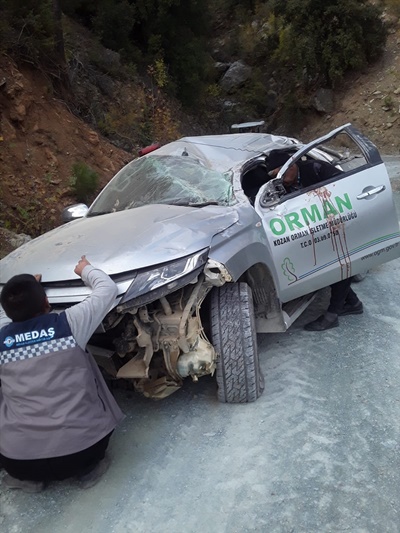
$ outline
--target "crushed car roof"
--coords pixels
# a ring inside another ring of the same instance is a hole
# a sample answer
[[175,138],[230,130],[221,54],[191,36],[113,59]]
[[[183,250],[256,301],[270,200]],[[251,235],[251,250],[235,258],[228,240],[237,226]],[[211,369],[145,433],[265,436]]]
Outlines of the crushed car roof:
[[222,172],[228,171],[237,165],[251,158],[274,149],[281,148],[300,143],[297,139],[269,134],[255,133],[242,133],[240,134],[210,135],[211,136],[186,137],[170,143],[152,152],[150,155],[165,155],[188,156],[198,159],[206,166]]

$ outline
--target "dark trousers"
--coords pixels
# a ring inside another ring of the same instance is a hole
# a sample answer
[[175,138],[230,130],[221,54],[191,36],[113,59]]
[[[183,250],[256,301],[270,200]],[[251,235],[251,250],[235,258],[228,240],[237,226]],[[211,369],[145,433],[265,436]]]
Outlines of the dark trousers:
[[351,305],[355,305],[359,300],[355,292],[351,288],[351,278],[347,278],[332,285],[331,286],[331,294],[330,303],[327,311],[336,314],[341,311],[345,303]]
[[79,452],[69,455],[44,459],[26,460],[19,460],[8,458],[0,454],[0,463],[9,475],[20,480],[41,481],[48,481],[63,480],[71,477],[83,475],[89,473],[104,457],[112,432],[90,447]]

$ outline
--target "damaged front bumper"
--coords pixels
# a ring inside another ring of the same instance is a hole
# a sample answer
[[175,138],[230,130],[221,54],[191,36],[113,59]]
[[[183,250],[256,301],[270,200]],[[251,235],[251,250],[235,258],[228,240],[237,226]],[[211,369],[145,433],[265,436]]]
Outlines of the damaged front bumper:
[[200,268],[192,261],[196,268],[189,273],[185,271],[182,276],[154,289],[151,294],[145,293],[130,299],[124,297],[121,302],[104,320],[105,335],[112,347],[107,349],[102,346],[101,335],[94,338],[90,345],[91,351],[99,364],[111,378],[128,380],[140,392],[147,397],[159,399],[163,398],[180,388],[185,378],[190,376],[195,382],[202,376],[215,373],[217,355],[214,348],[208,339],[203,322],[207,317],[201,311],[202,304],[212,289],[232,280],[225,266],[209,258]]

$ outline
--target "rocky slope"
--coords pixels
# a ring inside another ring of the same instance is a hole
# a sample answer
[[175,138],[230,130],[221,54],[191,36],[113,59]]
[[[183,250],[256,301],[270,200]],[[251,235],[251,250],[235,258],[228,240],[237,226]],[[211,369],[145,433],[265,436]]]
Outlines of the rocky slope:
[[367,71],[349,76],[341,88],[334,93],[334,108],[332,114],[322,115],[314,115],[310,117],[307,124],[298,136],[302,139],[310,140],[338,126],[350,122],[369,136],[383,154],[390,155],[398,155],[400,151],[400,25],[398,19],[392,18],[390,22],[390,32],[385,51],[380,60]]
[[122,165],[131,159],[132,155],[110,144],[81,120],[71,113],[63,102],[59,100],[50,92],[48,80],[40,72],[18,68],[12,59],[3,55],[0,59],[0,106],[1,110],[0,157],[1,180],[0,185],[0,227],[26,233],[37,234],[47,230],[58,224],[60,211],[62,207],[75,201],[70,187],[71,170],[74,163],[84,161],[98,173],[101,185],[105,184]]

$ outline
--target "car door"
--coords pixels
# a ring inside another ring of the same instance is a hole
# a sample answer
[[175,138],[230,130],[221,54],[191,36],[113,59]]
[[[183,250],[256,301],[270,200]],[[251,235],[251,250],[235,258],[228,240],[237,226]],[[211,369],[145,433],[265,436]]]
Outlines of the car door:
[[[376,147],[348,123],[302,148],[282,167],[276,179],[262,186],[256,198],[254,207],[261,218],[270,246],[278,278],[278,293],[284,303],[356,274],[400,256],[400,236],[398,219],[394,205],[389,177]],[[281,177],[290,164],[315,151],[315,147],[336,137],[339,133],[348,135],[357,145],[363,155],[363,164],[356,168],[349,167],[346,171],[314,186],[289,194],[282,195]]]

